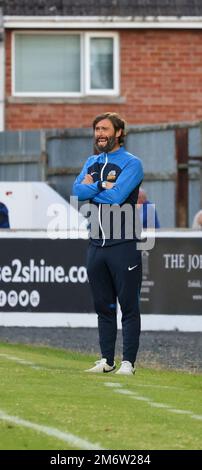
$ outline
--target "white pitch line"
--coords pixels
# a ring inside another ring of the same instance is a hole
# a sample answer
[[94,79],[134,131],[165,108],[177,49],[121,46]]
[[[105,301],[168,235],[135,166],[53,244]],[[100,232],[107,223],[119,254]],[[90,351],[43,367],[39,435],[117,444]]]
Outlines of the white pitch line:
[[125,389],[121,389],[117,388],[119,389],[116,388],[114,391],[121,394],[131,396],[133,396],[134,393],[132,391]]
[[193,415],[193,412],[191,411],[178,409],[169,407],[169,411],[177,414],[182,414]]
[[[135,383],[135,387],[153,388],[168,389],[179,390],[183,390],[184,392],[184,389],[178,387],[172,386],[166,386],[154,384],[149,384]],[[123,385],[123,384],[112,382],[105,382],[106,386],[112,387],[122,387]]]
[[157,408],[162,408],[169,409],[170,407],[169,405],[162,403],[158,403],[150,401],[150,406]]
[[49,367],[44,367],[37,365],[33,362],[22,359],[18,357],[9,355],[10,354],[0,353],[0,357],[3,357],[9,360],[11,360],[15,362],[20,364],[29,366],[33,369],[40,370],[51,371],[55,373],[57,372],[61,373],[61,369],[57,369]]
[[15,356],[12,356],[8,354],[0,353],[0,356],[12,361],[19,363],[23,365],[27,365],[34,369],[44,370],[48,370],[46,368],[39,366],[34,363],[30,361],[25,360]]
[[109,387],[115,388],[118,387],[116,388],[122,387],[122,384],[114,382],[105,382],[105,385]]
[[184,392],[184,389],[182,388],[177,387],[173,386],[166,386],[154,384],[143,384],[139,383],[137,384],[136,382],[135,386],[139,387],[152,388],[167,389],[172,390],[183,390]]
[[0,409],[0,420],[11,422],[13,424],[25,427],[47,435],[52,436],[71,445],[81,449],[90,450],[104,450],[100,445],[96,443],[92,443],[87,440],[80,438],[70,433],[63,432],[55,428],[50,427],[34,423],[30,421],[22,419],[16,416],[9,415]]
[[193,414],[191,417],[194,419],[198,420],[202,420],[202,415],[197,415]]
[[[165,403],[159,403],[154,401],[150,398],[139,395],[135,392],[126,389],[118,388],[116,383],[116,387],[113,391],[120,394],[130,396],[128,397],[138,401],[143,401],[147,403],[152,407],[161,408],[173,413],[184,415],[187,415],[193,419],[200,420],[202,420],[202,415],[198,415],[193,413],[193,411],[185,410],[183,410],[172,408],[172,406]],[[109,386],[109,382],[104,384],[108,386]],[[118,385],[121,386],[121,384]]]

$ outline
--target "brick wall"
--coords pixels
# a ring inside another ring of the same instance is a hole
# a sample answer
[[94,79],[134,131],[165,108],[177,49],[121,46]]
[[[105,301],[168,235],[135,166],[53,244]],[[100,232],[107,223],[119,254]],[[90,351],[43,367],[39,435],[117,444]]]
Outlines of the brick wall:
[[121,95],[123,102],[113,104],[106,101],[98,104],[76,103],[54,103],[54,101],[42,103],[33,99],[31,103],[24,103],[14,99],[10,100],[11,94],[11,33],[7,32],[6,37],[6,129],[62,128],[67,127],[90,127],[93,118],[98,113],[111,110],[121,113],[130,124],[156,123],[186,121],[198,121],[202,119],[202,31],[198,30],[129,30],[120,31],[121,65]]

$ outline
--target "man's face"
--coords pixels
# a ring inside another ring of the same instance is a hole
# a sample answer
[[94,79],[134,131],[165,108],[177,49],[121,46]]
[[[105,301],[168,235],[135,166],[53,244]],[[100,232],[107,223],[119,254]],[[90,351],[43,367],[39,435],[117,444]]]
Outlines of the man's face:
[[116,132],[113,126],[113,125],[109,119],[103,119],[96,124],[94,132],[96,149],[100,152],[104,152],[109,153],[107,152],[113,151],[119,148],[119,144],[118,139],[121,134],[121,129],[117,131]]

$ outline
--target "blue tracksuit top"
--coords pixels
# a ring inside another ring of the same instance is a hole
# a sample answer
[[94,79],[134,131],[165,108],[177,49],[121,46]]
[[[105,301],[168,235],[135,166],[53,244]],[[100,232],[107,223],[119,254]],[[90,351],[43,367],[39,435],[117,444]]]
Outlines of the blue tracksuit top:
[[[104,208],[106,216],[106,204],[109,212],[113,206],[113,211],[127,203],[132,207],[133,211],[137,202],[139,187],[143,179],[143,171],[142,164],[139,158],[126,151],[124,147],[120,147],[119,149],[113,152],[90,156],[86,162],[79,176],[77,177],[73,186],[73,195],[77,196],[80,201],[90,200],[90,202],[98,206],[98,212],[99,234],[97,238],[91,238],[91,242],[96,245],[106,246],[125,241],[128,241],[125,230],[127,229],[124,219],[124,214],[121,214],[121,235],[115,240],[113,236],[113,217],[110,213],[110,228],[107,238],[103,230],[103,220],[102,216]],[[114,183],[113,189],[101,189],[101,181],[108,181]],[[86,174],[90,174],[93,178],[93,184],[81,184]],[[133,239],[137,238],[134,233]],[[133,225],[135,218],[133,216]]]

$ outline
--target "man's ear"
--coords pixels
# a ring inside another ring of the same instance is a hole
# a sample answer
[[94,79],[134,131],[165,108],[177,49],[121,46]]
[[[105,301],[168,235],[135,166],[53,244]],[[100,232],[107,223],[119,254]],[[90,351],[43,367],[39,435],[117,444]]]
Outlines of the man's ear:
[[123,129],[120,129],[116,131],[116,136],[117,138],[121,136],[122,130]]

